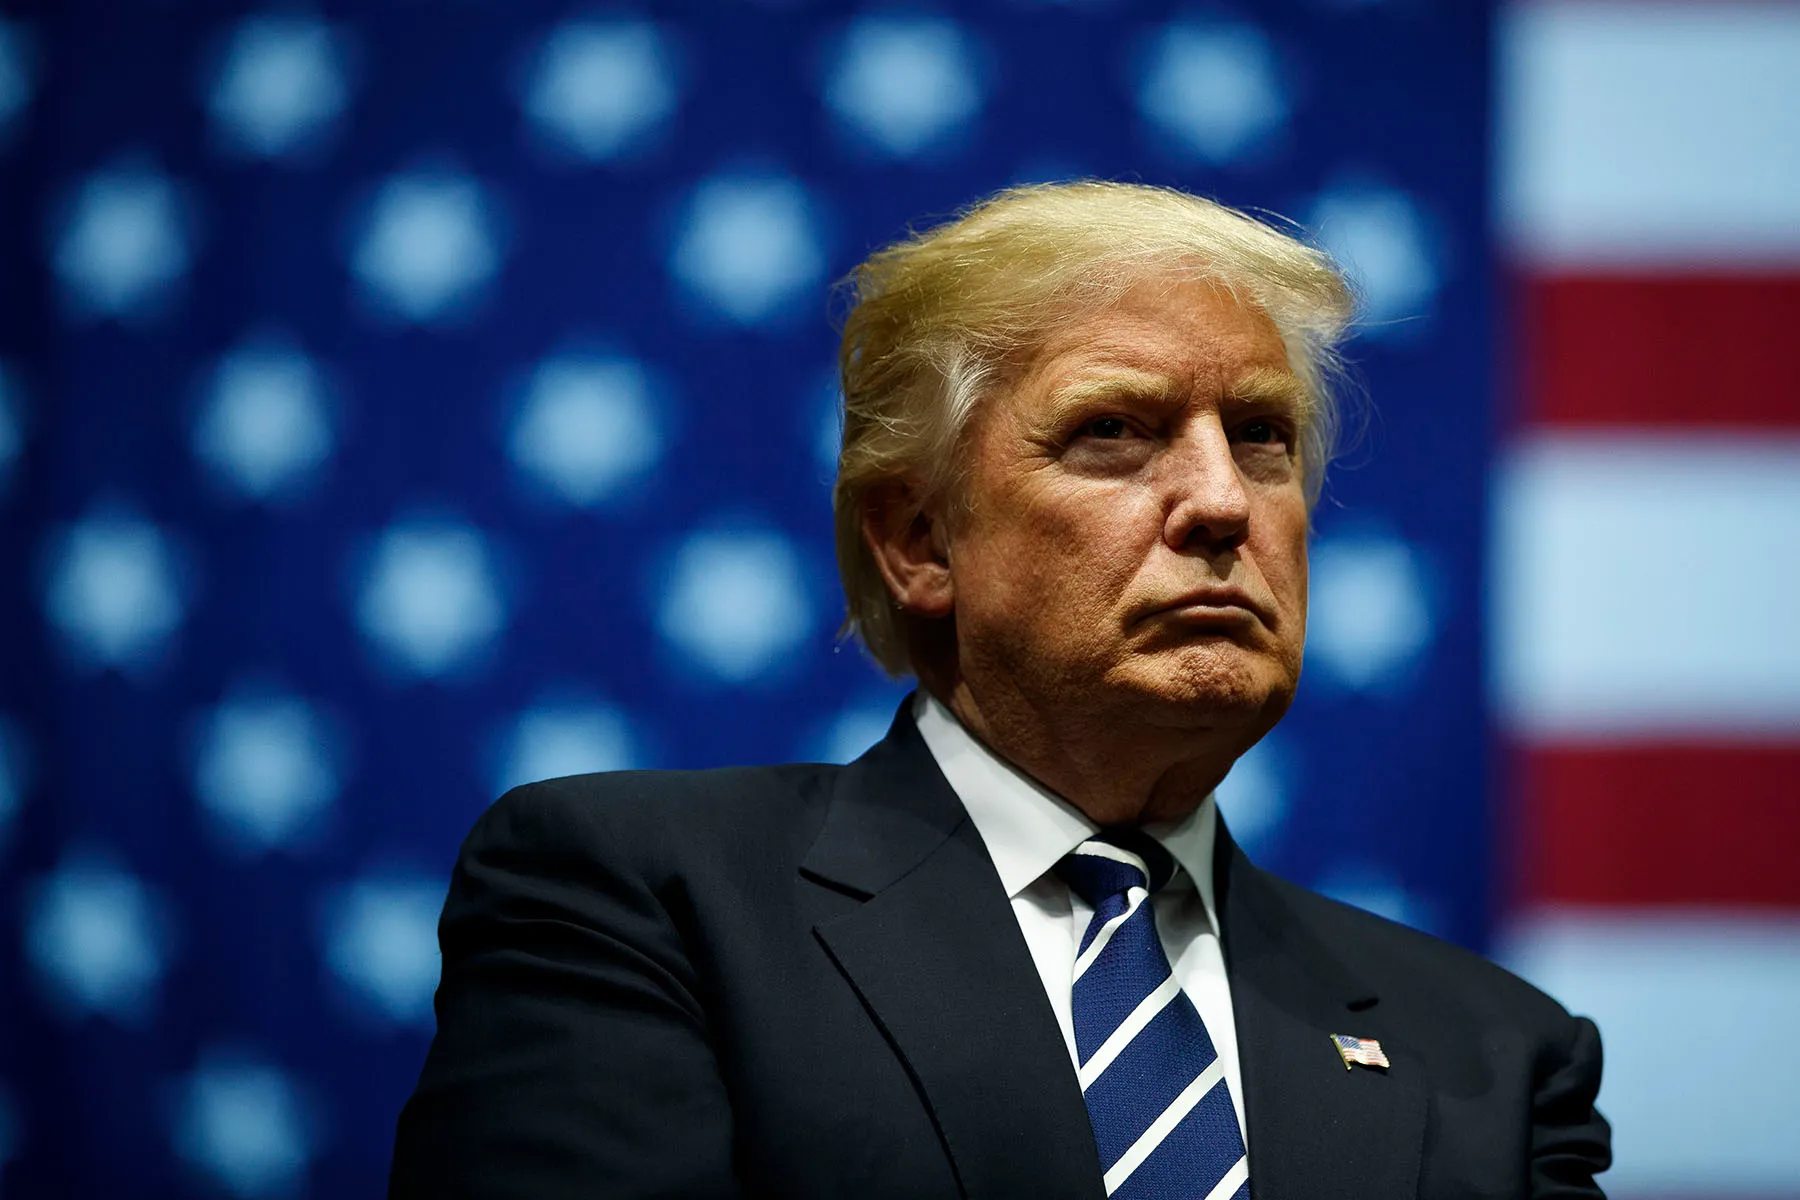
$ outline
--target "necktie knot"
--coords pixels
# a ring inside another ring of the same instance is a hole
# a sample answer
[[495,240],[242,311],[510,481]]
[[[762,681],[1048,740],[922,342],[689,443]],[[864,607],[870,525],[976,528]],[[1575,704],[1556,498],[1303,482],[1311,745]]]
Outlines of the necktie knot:
[[1102,830],[1078,846],[1057,865],[1057,872],[1064,882],[1091,907],[1098,910],[1106,900],[1123,895],[1131,888],[1138,887],[1153,893],[1166,884],[1174,873],[1174,861],[1167,851],[1154,839],[1133,827],[1117,827]]

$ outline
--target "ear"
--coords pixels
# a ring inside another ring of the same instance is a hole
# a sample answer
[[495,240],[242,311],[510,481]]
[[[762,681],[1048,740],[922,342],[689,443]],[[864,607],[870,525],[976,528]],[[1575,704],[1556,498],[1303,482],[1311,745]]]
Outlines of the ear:
[[862,517],[862,534],[898,607],[921,617],[948,617],[954,607],[954,586],[948,559],[947,536],[940,519],[923,510],[915,487],[908,481],[898,480],[873,486],[865,494]]

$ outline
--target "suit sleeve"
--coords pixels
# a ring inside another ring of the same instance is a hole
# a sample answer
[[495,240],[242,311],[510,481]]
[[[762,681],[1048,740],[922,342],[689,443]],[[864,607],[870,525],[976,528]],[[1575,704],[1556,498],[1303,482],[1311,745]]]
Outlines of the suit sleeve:
[[1605,1170],[1611,1163],[1610,1125],[1594,1106],[1600,1083],[1602,1055],[1599,1033],[1594,1023],[1586,1017],[1568,1018],[1569,1034],[1540,1062],[1533,1106],[1531,1195],[1538,1200],[1604,1197],[1593,1176]]
[[517,788],[489,810],[462,847],[439,928],[443,959],[436,1005],[438,1029],[416,1090],[400,1117],[390,1184],[390,1200],[674,1196],[736,1196],[731,1161],[732,1118],[689,959],[665,901],[672,884],[655,880],[655,831],[626,838],[606,830],[605,807],[569,781]]

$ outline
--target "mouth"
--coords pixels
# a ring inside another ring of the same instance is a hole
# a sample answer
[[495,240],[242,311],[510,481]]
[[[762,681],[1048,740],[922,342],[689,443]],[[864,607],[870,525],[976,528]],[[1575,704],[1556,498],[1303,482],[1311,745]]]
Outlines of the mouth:
[[1249,624],[1270,625],[1270,618],[1265,606],[1237,588],[1214,588],[1189,593],[1151,609],[1140,619],[1171,623],[1194,629],[1216,629],[1222,632],[1239,629]]

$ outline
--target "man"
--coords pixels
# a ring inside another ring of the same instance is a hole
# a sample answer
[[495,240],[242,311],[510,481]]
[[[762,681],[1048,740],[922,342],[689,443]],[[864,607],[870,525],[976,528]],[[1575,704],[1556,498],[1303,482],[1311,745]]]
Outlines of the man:
[[922,682],[884,740],[852,765],[583,776],[515,789],[483,818],[464,847],[443,917],[437,1040],[398,1130],[393,1196],[1170,1197],[1591,1197],[1609,1157],[1607,1124],[1594,1110],[1601,1056],[1594,1025],[1475,956],[1262,874],[1235,848],[1211,798],[1234,761],[1283,716],[1299,679],[1306,612],[1306,531],[1332,432],[1333,351],[1351,316],[1347,287],[1323,255],[1249,217],[1175,191],[1084,182],[1015,190],[878,254],[859,268],[843,340],[844,440],[834,504],[850,624],[880,664]]

